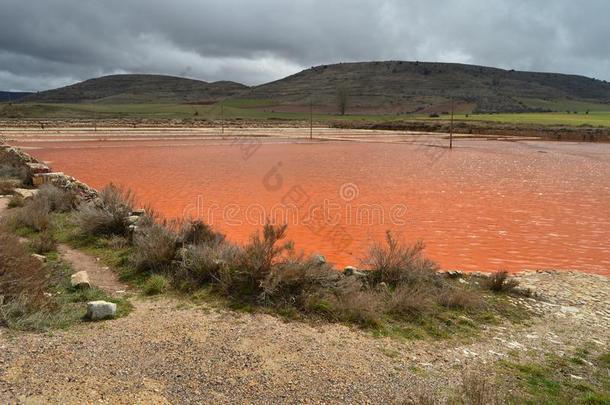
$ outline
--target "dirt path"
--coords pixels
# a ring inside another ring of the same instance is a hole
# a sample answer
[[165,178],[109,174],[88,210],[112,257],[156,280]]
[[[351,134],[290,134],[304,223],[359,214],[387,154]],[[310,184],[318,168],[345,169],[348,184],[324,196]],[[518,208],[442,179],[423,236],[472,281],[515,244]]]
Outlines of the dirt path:
[[438,341],[400,341],[388,338],[374,338],[369,334],[343,325],[290,323],[268,315],[238,313],[166,298],[154,300],[135,300],[135,311],[127,317],[103,323],[85,324],[49,335],[0,332],[0,403],[9,403],[18,399],[35,403],[203,403],[272,403],[276,402],[335,403],[399,403],[410,398],[417,389],[424,386],[442,391],[457,384],[465,370],[483,368],[501,359],[527,362],[547,354],[569,354],[586,342],[608,351],[610,333],[610,279],[593,275],[573,273],[533,273],[521,277],[524,284],[539,286],[547,301],[524,300],[539,316],[530,322],[509,327],[502,325],[488,327],[477,339]]
[[74,272],[87,271],[91,284],[111,294],[114,294],[126,291],[129,287],[120,281],[116,273],[108,267],[99,262],[95,257],[74,249],[64,244],[59,244],[58,249],[61,259],[70,265]]
[[[74,249],[64,244],[59,244],[58,249],[61,259],[70,265],[74,273],[84,271],[88,273],[91,284],[96,287],[102,289],[110,294],[114,294],[126,291],[129,287],[124,283],[120,282],[118,276],[113,270],[99,262],[95,257]],[[6,213],[9,198],[4,197],[0,197],[0,218]]]

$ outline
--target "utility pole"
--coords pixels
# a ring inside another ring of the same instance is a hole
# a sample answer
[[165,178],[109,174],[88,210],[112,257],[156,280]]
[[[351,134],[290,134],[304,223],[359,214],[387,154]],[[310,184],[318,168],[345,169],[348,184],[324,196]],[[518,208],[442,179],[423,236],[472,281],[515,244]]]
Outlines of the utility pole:
[[221,102],[221,135],[224,140],[224,106],[222,100]]
[[310,140],[314,139],[313,138],[313,101],[311,98],[310,103]]
[[451,112],[450,131],[450,149],[452,149],[453,145],[453,132],[454,114],[454,100],[452,97],[451,102]]

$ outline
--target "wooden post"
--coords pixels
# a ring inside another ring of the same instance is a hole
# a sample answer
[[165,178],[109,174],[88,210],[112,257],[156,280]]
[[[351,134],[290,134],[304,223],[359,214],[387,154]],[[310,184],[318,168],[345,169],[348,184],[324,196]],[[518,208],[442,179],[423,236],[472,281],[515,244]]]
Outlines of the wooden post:
[[451,112],[450,131],[450,149],[452,149],[453,143],[453,132],[454,114],[454,100],[452,97],[451,102]]
[[310,100],[310,140],[314,139],[313,138],[313,100]]

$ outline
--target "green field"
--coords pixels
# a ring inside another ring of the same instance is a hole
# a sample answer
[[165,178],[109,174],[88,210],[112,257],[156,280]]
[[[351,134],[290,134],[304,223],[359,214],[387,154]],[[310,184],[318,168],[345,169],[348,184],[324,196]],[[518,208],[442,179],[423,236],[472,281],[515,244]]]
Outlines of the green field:
[[[297,112],[282,112],[274,111],[274,104],[268,100],[240,100],[234,99],[225,101],[222,106],[218,104],[51,104],[32,103],[0,104],[0,118],[23,119],[103,119],[107,118],[158,119],[170,119],[219,120],[222,116],[227,119],[262,120],[309,120],[310,116],[309,111]],[[454,116],[457,121],[497,122],[502,123],[610,127],[610,109],[609,105],[568,101],[547,101],[529,99],[528,104],[533,107],[552,108],[562,112],[498,114],[461,114]],[[445,121],[449,119],[448,114],[432,118],[427,115],[395,114],[348,114],[343,116],[335,114],[313,113],[314,121],[323,123],[333,121],[387,121],[400,120]]]

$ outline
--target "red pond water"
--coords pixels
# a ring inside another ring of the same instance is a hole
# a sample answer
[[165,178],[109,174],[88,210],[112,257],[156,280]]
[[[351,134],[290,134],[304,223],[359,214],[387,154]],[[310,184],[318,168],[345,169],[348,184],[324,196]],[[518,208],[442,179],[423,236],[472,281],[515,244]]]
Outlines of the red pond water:
[[500,269],[515,271],[544,268],[571,269],[610,275],[610,145],[537,142],[459,141],[453,151],[406,143],[322,142],[300,143],[288,140],[268,140],[259,145],[205,140],[141,140],[107,142],[68,140],[50,142],[39,139],[14,143],[35,148],[28,151],[35,156],[51,163],[55,170],[66,172],[98,189],[111,182],[131,188],[142,203],[149,204],[169,218],[187,215],[201,217],[227,234],[232,239],[243,243],[269,217],[289,222],[289,236],[307,253],[320,252],[337,265],[357,265],[372,241],[381,239],[388,228],[405,241],[425,240],[428,254],[444,268],[489,271]]

